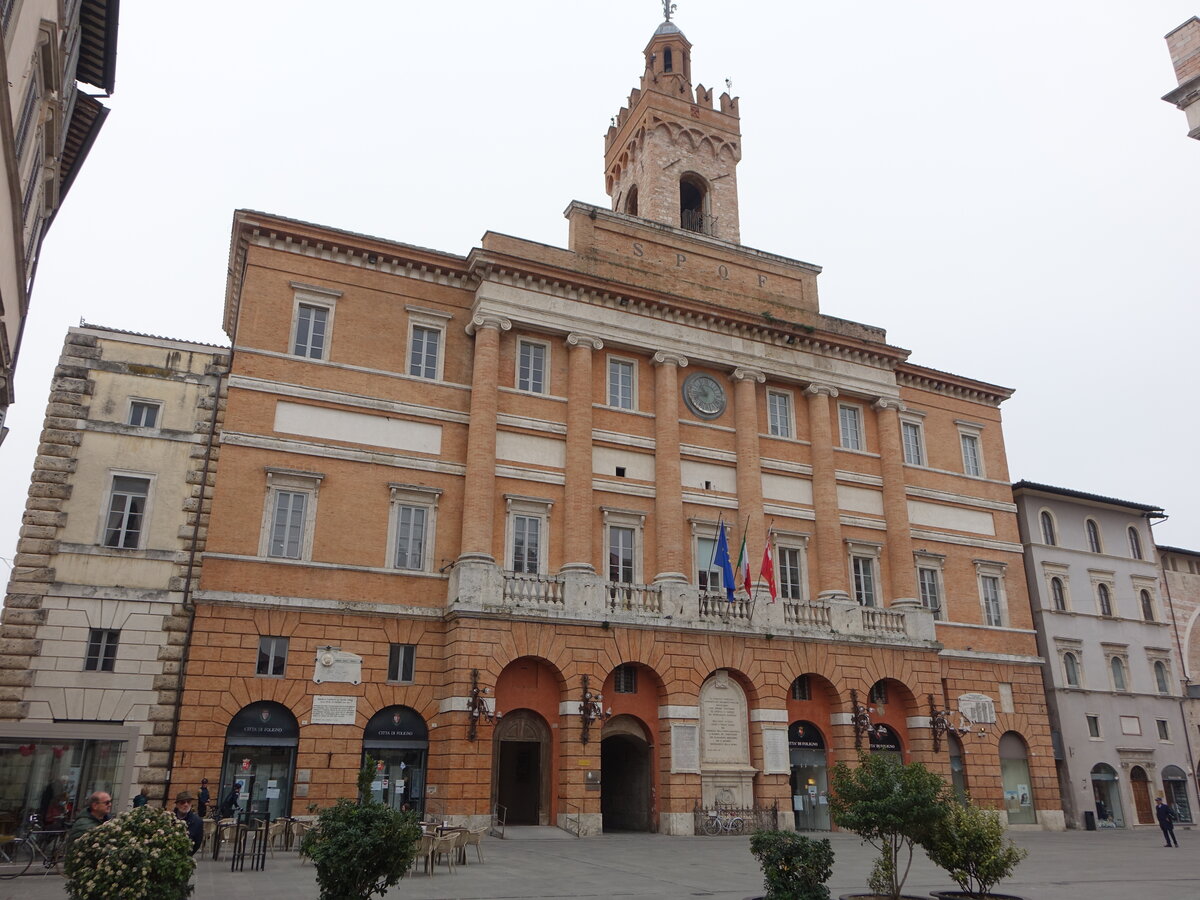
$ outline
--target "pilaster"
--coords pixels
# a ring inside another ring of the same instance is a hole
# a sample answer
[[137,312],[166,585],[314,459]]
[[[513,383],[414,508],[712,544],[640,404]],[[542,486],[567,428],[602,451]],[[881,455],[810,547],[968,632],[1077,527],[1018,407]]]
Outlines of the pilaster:
[[813,479],[818,587],[818,598],[823,599],[836,599],[849,597],[848,573],[844,558],[833,444],[831,399],[840,395],[836,387],[813,383],[805,389],[809,410]]
[[592,484],[592,430],[593,426],[592,397],[593,352],[603,348],[603,342],[597,338],[573,332],[565,338],[569,349],[569,368],[565,486],[564,560],[563,573],[574,571],[594,572],[592,538],[593,497]]
[[888,597],[892,606],[897,600],[913,598],[917,596],[904,471],[904,454],[899,414],[904,408],[903,402],[893,398],[879,398],[874,404],[880,447],[884,514],[887,527],[887,540],[885,545],[888,567]]
[[654,353],[653,362],[656,368],[655,433],[656,438],[655,461],[656,490],[655,513],[655,529],[657,552],[657,572],[655,582],[686,582],[684,558],[682,485],[681,480],[679,416],[679,392],[678,369],[688,366],[688,360],[682,356],[661,351]]
[[477,313],[472,318],[466,330],[475,337],[463,511],[462,540],[460,560],[473,559],[493,563],[493,524],[495,508],[495,473],[498,394],[499,333],[511,329],[511,321],[501,316]]

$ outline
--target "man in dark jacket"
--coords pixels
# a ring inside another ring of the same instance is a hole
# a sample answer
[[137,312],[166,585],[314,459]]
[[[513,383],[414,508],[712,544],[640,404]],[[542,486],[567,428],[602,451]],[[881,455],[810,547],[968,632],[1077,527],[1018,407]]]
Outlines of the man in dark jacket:
[[68,847],[81,835],[93,829],[108,820],[111,815],[112,799],[109,793],[102,791],[96,791],[89,796],[86,811],[77,818],[68,833],[67,842]]
[[208,815],[208,810],[211,798],[208,786],[208,779],[203,777],[198,794],[197,801],[197,812],[202,819]]
[[175,802],[174,816],[184,822],[190,839],[192,843],[192,855],[197,852],[203,841],[203,822],[197,813],[193,811],[192,806],[194,799],[193,795],[186,791],[178,793]]
[[1169,805],[1165,803],[1162,797],[1157,797],[1156,802],[1156,816],[1164,837],[1166,847],[1179,847],[1174,831],[1174,823],[1176,815]]
[[239,805],[241,786],[236,781],[230,791],[221,804],[219,812],[222,818],[230,818],[236,815]]

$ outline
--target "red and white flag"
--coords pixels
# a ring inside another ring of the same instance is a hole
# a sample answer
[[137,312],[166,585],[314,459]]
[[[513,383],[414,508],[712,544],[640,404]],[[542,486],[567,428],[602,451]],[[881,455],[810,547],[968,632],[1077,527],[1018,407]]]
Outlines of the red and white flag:
[[772,604],[776,602],[778,597],[778,590],[774,570],[773,560],[769,540],[765,546],[761,568],[761,577],[766,582],[770,595]]

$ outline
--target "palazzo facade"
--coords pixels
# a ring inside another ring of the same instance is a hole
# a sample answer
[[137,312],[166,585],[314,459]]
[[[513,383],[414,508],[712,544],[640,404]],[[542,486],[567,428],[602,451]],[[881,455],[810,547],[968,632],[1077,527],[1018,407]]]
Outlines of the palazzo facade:
[[[926,763],[1020,826],[1062,828],[1055,769],[999,411],[1008,389],[916,365],[879,329],[821,313],[817,266],[740,245],[735,167],[742,156],[738,100],[691,83],[691,44],[667,21],[646,45],[644,74],[605,138],[605,176],[612,209],[571,202],[566,249],[490,232],[465,257],[246,210],[234,215],[224,326],[233,343],[211,509],[187,661],[171,789],[238,782],[251,815],[299,814],[352,793],[365,754],[377,760],[376,796],[463,823],[557,824],[586,835],[604,828],[691,833],[698,805],[779,806],[786,824],[827,829],[827,768],[867,748]],[[736,559],[744,535],[753,583],[729,599],[714,547],[724,528]],[[759,574],[765,546],[771,546],[778,600]],[[964,739],[932,730],[933,721],[974,725]]]

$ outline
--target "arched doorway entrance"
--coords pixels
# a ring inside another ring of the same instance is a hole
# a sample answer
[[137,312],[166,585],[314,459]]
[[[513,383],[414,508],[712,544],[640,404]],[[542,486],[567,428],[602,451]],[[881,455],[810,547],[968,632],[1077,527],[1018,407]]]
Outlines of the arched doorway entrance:
[[1097,822],[1099,827],[1124,827],[1125,825],[1116,771],[1113,767],[1100,762],[1093,767],[1090,774]]
[[789,725],[788,736],[791,771],[792,801],[796,830],[830,831],[829,809],[827,803],[828,791],[826,745],[824,736],[816,725],[808,721],[797,721]]
[[251,817],[273,820],[290,812],[298,732],[298,721],[287,707],[271,701],[258,701],[243,708],[233,717],[227,729],[223,767],[217,799],[223,808],[234,785],[240,786],[238,802],[241,817],[247,820]]
[[601,745],[601,809],[604,832],[625,831],[647,832],[652,830],[651,767],[651,745],[640,722],[631,715],[620,715],[606,722],[602,732]]
[[875,729],[869,736],[870,748],[870,753],[883,755],[899,764],[903,764],[903,748],[901,740],[895,729],[885,724],[876,724]]
[[1009,824],[1036,824],[1036,811],[1034,795],[1032,791],[1028,762],[1028,751],[1026,743],[1018,733],[1010,731],[1001,736],[998,749],[1006,811]]
[[537,713],[527,708],[506,712],[494,730],[493,794],[497,805],[502,807],[508,825],[550,825],[550,730],[545,720]]
[[363,758],[369,755],[376,761],[375,774],[371,789],[372,799],[399,810],[405,807],[423,812],[426,763],[428,748],[428,730],[425,722],[419,714],[406,706],[394,705],[380,710],[368,722],[363,733]]
[[966,804],[968,796],[968,787],[965,766],[964,748],[958,736],[953,734],[947,734],[950,762],[951,782],[956,798],[962,803]]
[[1149,825],[1155,824],[1155,816],[1150,797],[1150,788],[1149,779],[1144,768],[1140,766],[1133,766],[1130,770],[1130,783],[1138,824]]
[[1187,789],[1187,778],[1183,769],[1174,765],[1164,767],[1162,775],[1164,794],[1167,803],[1171,805],[1181,823],[1191,823],[1193,819]]

